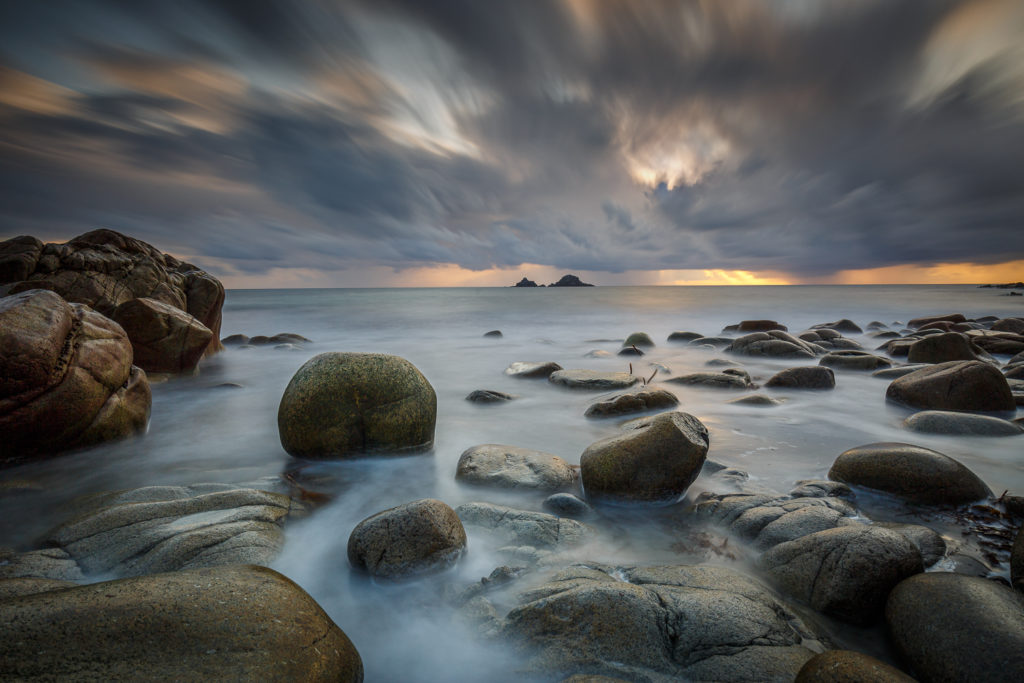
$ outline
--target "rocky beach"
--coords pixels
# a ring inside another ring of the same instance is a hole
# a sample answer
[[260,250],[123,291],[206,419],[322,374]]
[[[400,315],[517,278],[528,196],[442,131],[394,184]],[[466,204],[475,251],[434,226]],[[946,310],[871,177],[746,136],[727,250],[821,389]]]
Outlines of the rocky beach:
[[0,679],[435,681],[994,681],[1024,678],[1024,323],[1020,301],[980,287],[607,288],[587,286],[571,275],[547,287],[446,290],[229,290],[203,269],[112,230],[95,230],[58,245],[20,236],[0,245]]

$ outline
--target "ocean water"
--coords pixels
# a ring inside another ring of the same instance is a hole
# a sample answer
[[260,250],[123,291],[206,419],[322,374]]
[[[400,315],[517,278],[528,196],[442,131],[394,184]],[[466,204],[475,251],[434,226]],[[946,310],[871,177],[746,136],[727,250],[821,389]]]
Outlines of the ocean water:
[[[438,394],[435,448],[427,454],[314,464],[300,469],[306,487],[332,495],[331,502],[289,526],[287,546],[274,566],[309,591],[353,640],[363,656],[368,680],[438,681],[519,680],[514,651],[477,644],[443,599],[448,585],[472,583],[503,563],[492,540],[470,529],[469,552],[454,570],[404,584],[377,584],[351,572],[346,557],[348,533],[363,517],[421,497],[440,498],[453,506],[476,499],[539,510],[544,495],[467,489],[454,482],[455,463],[466,448],[481,443],[508,444],[551,452],[575,464],[589,443],[615,433],[621,420],[590,421],[582,416],[588,404],[608,394],[565,390],[541,380],[516,380],[502,373],[512,361],[555,361],[564,367],[626,371],[649,376],[657,362],[676,375],[705,370],[707,361],[725,354],[665,342],[675,329],[716,336],[724,326],[746,319],[775,319],[797,334],[812,325],[848,317],[863,326],[876,319],[897,329],[911,317],[958,312],[969,316],[1024,316],[1024,301],[996,290],[962,286],[662,287],[261,290],[229,291],[224,310],[223,335],[295,332],[314,340],[299,350],[233,348],[204,361],[196,375],[154,384],[151,425],[146,436],[0,472],[4,480],[24,482],[19,493],[0,496],[0,545],[29,550],[62,516],[62,504],[85,493],[157,484],[239,483],[277,476],[300,465],[280,448],[276,420],[279,400],[292,374],[314,354],[334,350],[394,353],[408,359],[424,373]],[[900,424],[910,412],[885,402],[886,380],[838,370],[836,391],[790,394],[783,405],[767,409],[727,404],[738,393],[659,384],[663,370],[653,382],[680,397],[679,409],[700,417],[711,433],[710,459],[748,472],[750,487],[786,493],[798,479],[824,478],[835,457],[847,448],[878,441],[904,441],[935,449],[958,459],[984,479],[994,491],[1024,492],[1024,439],[931,436],[907,432]],[[665,513],[619,511],[597,540],[571,558],[629,564],[684,563]],[[640,359],[614,356],[623,339],[634,331],[646,331],[658,345]],[[738,358],[759,384],[780,369],[802,363],[786,360]],[[477,405],[464,399],[474,389],[500,390],[520,396],[505,405]],[[702,477],[691,490],[722,490]],[[595,348],[611,352],[611,358],[586,358]],[[859,632],[839,636],[870,641],[876,636]],[[881,342],[852,334],[870,350]],[[484,338],[485,331],[501,329],[501,338]]]

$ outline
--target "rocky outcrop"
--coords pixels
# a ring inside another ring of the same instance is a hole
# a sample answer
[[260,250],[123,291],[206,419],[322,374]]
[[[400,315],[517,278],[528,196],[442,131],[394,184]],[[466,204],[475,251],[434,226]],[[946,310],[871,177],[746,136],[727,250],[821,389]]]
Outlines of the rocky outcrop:
[[27,460],[51,457],[60,452],[121,438],[143,432],[148,420],[151,403],[150,388],[144,372],[132,365],[132,349],[128,337],[116,323],[80,304],[69,304],[54,292],[31,290],[0,299],[0,428],[0,465],[8,465]]
[[593,287],[594,285],[582,282],[577,276],[568,273],[556,282],[549,285],[549,287]]
[[611,417],[672,408],[679,403],[678,399],[668,391],[662,390],[643,390],[637,392],[622,394],[613,398],[590,405],[585,412],[585,416],[590,418]]
[[681,680],[704,681],[792,681],[797,671],[814,653],[809,647],[822,648],[815,635],[794,612],[781,603],[760,583],[729,568],[704,566],[614,567],[589,563],[570,567],[521,597],[522,604],[509,612],[502,636],[523,647],[529,658],[528,671],[552,679],[578,670],[630,680],[663,683]]
[[547,491],[558,491],[569,487],[575,482],[576,474],[567,461],[552,454],[524,448],[495,444],[482,444],[470,448],[463,452],[458,461],[455,478],[462,483],[508,489],[520,488]]
[[706,427],[695,417],[687,413],[673,412],[629,422],[623,429],[622,433],[591,444],[582,454],[580,460],[582,484],[588,500],[616,504],[670,504],[677,501],[699,474],[709,448],[709,437]]
[[442,570],[454,564],[465,551],[467,538],[464,527],[453,509],[441,501],[433,499],[423,499],[384,510],[360,522],[352,531],[347,546],[348,559],[351,565],[376,577],[391,579],[404,579]]
[[172,306],[149,298],[141,297],[124,302],[111,312],[110,317],[124,329],[131,341],[135,364],[148,372],[159,373],[178,373],[194,369],[209,346],[213,333],[194,317]]
[[958,574],[936,572],[916,575],[900,583],[890,594],[885,609],[885,616],[893,644],[921,681],[1003,681],[1024,680],[1024,600],[1013,590],[992,580]]
[[344,633],[308,594],[289,579],[265,567],[232,566],[176,572],[122,579],[0,601],[0,680],[289,680],[361,683],[364,669],[358,652]]
[[304,364],[291,379],[282,397],[278,414],[278,424],[282,446],[291,455],[302,458],[319,459],[343,458],[369,454],[421,451],[433,446],[437,401],[434,389],[418,369],[405,359],[387,354],[330,352],[316,356]]
[[911,444],[883,442],[865,445],[844,451],[834,462],[829,472],[829,478],[849,484],[879,490],[910,502],[922,504],[962,504],[976,501],[991,495],[987,486],[972,472],[957,461],[939,452]]
[[894,380],[887,389],[886,396],[888,400],[922,410],[986,411],[1016,411],[1016,403],[1006,379],[996,367],[980,361],[952,361],[921,369]]
[[13,283],[10,294],[35,288],[53,290],[67,301],[84,304],[104,315],[111,316],[117,307],[132,299],[148,298],[175,308],[193,318],[212,332],[203,353],[210,354],[222,349],[219,339],[225,288],[217,279],[193,265],[161,252],[149,244],[107,229],[100,229],[83,234],[63,244],[44,244],[31,237],[19,237],[0,244],[0,284]]
[[87,575],[134,576],[159,572],[233,564],[269,564],[278,554],[284,543],[282,524],[292,508],[291,500],[283,494],[218,484],[202,484],[189,487],[157,486],[96,495],[78,503],[76,516],[48,533],[47,542],[65,551]]
[[516,287],[538,287],[537,283],[529,279],[524,276],[521,280],[514,285]]

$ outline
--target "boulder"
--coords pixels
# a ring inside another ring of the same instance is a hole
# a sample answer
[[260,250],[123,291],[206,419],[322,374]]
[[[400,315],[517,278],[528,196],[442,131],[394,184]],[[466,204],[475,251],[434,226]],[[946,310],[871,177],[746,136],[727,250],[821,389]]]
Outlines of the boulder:
[[862,334],[864,330],[850,319],[841,319],[832,322],[813,325],[811,330],[828,329],[841,333]]
[[545,549],[558,549],[577,546],[586,541],[591,533],[590,528],[580,522],[545,513],[518,509],[505,506],[479,502],[469,502],[456,507],[456,513],[465,525],[488,530],[514,545]]
[[957,505],[973,502],[992,495],[987,486],[972,472],[956,460],[936,451],[905,443],[882,442],[856,447],[843,452],[834,462],[828,474],[829,478],[849,484],[879,490],[912,503]]
[[900,534],[917,547],[921,554],[924,567],[930,567],[945,557],[947,547],[944,539],[939,533],[925,526],[916,524],[885,522],[875,522],[874,526],[890,530]]
[[956,332],[951,332],[943,334],[932,335],[916,341],[910,346],[907,357],[909,363],[941,363],[960,360],[986,360],[986,355],[963,334]]
[[269,564],[278,554],[284,543],[282,524],[293,508],[289,497],[281,494],[220,484],[200,484],[189,487],[173,486],[154,486],[95,495],[77,503],[77,515],[46,534],[47,543],[62,549],[89,575],[133,576],[152,573],[229,564]]
[[760,557],[760,566],[772,580],[786,592],[819,611],[846,622],[863,625],[871,624],[880,617],[890,590],[905,578],[923,571],[923,562],[918,548],[901,535],[890,530],[868,525],[856,525],[828,529],[775,545]]
[[992,580],[950,573],[935,572],[913,576],[897,585],[890,594],[885,609],[885,616],[892,643],[922,681],[1005,681],[1024,680],[1024,601],[1019,593]]
[[999,331],[1008,332],[1019,335],[1024,335],[1024,318],[1018,317],[1000,319],[993,323],[990,329],[994,331]]
[[494,390],[475,390],[466,396],[465,400],[475,403],[502,403],[518,398],[514,395]]
[[505,369],[505,374],[517,378],[546,378],[556,371],[562,370],[562,366],[553,362],[513,362]]
[[626,347],[635,346],[642,347],[654,347],[655,345],[649,336],[643,332],[634,332],[628,336],[621,346]]
[[631,386],[639,382],[639,377],[624,372],[605,372],[586,369],[571,369],[552,372],[547,379],[552,383],[574,389],[600,390],[623,389]]
[[145,430],[151,406],[151,394],[145,372],[132,365],[132,350],[128,337],[116,323],[80,304],[69,304],[52,291],[30,290],[0,299],[0,426],[0,465],[9,465],[28,460],[49,458],[61,452],[138,434]]
[[543,509],[552,514],[562,517],[567,517],[575,519],[585,519],[591,517],[593,513],[593,509],[583,500],[577,496],[569,493],[562,492],[553,494],[544,500],[542,504]]
[[894,380],[887,389],[886,396],[888,400],[922,410],[985,411],[1016,411],[1015,401],[1006,379],[996,367],[980,361],[952,361],[921,369]]
[[819,361],[819,365],[843,370],[872,371],[882,368],[888,368],[893,364],[890,360],[864,351],[852,350],[830,351]]
[[161,252],[149,244],[107,229],[98,229],[79,236],[66,243],[42,245],[34,262],[31,257],[38,239],[21,237],[0,244],[0,284],[14,283],[11,293],[35,289],[53,290],[68,302],[84,304],[109,317],[118,306],[132,299],[146,297],[174,307],[195,318],[211,332],[205,353],[210,354],[223,349],[219,340],[225,289],[218,280],[195,266]]
[[35,594],[0,602],[0,680],[282,680],[362,682],[363,668],[358,652],[343,632],[308,594],[289,579],[267,568],[242,565],[148,575]]
[[173,306],[145,297],[139,297],[125,302],[115,308],[109,316],[125,330],[131,341],[135,364],[148,372],[163,373],[179,373],[194,369],[208,347],[213,333],[196,318]]
[[952,314],[934,316],[915,318],[908,321],[907,326],[916,329],[931,323],[942,321],[953,323],[962,323],[966,322],[966,318],[961,314],[956,313]]
[[220,340],[223,346],[238,346],[245,345],[250,343],[250,337],[244,334],[233,334]]
[[825,480],[815,480],[800,480],[796,482],[796,487],[788,493],[794,498],[806,497],[810,498],[821,497],[835,497],[853,500],[854,496],[852,489],[844,483]]
[[503,631],[504,639],[520,645],[529,657],[527,673],[551,679],[580,671],[632,680],[662,683],[681,680],[704,681],[790,681],[820,643],[806,624],[760,583],[730,568],[707,566],[613,567],[590,563],[569,567],[544,584],[521,596],[522,603],[509,613]]
[[680,412],[672,412],[628,422],[620,434],[592,443],[580,457],[582,483],[588,500],[616,504],[670,504],[677,501],[699,474],[709,448],[709,436],[706,428],[695,416]]
[[356,525],[349,537],[347,551],[349,562],[355,568],[379,578],[404,579],[445,569],[454,564],[465,551],[467,541],[465,530],[456,512],[443,502],[435,499],[422,499],[394,507],[375,514]]
[[743,390],[750,387],[750,382],[741,375],[727,372],[718,373],[710,372],[702,372],[678,376],[663,380],[667,383],[689,386],[694,386],[723,389]]
[[593,418],[618,416],[658,410],[668,409],[678,405],[679,401],[673,394],[664,390],[646,390],[618,395],[608,400],[595,403],[589,406],[585,412],[585,416]]
[[895,379],[906,375],[929,366],[926,364],[913,364],[911,365],[902,365],[895,367],[884,368],[872,372],[872,376],[884,379]]
[[617,355],[622,356],[642,356],[646,354],[636,346],[628,346],[622,348],[618,351]]
[[813,657],[802,667],[793,683],[915,683],[915,679],[896,668],[865,654],[847,650],[828,650]]
[[809,389],[819,390],[826,389],[833,389],[835,385],[834,373],[830,368],[819,366],[789,368],[775,374],[765,383],[765,387],[774,388]]
[[883,351],[893,357],[904,357],[908,356],[910,347],[923,337],[914,336],[892,339],[878,347],[876,350]]
[[773,398],[763,394],[753,394],[730,399],[727,403],[732,404],[762,407],[767,407],[780,405],[783,403],[783,399]]
[[417,368],[403,358],[386,354],[329,352],[318,355],[305,363],[291,379],[282,397],[278,414],[278,425],[283,449],[295,457],[314,459],[341,458],[383,452],[423,451],[432,447],[436,417],[436,395],[432,386]]
[[739,323],[736,328],[738,332],[746,332],[769,331],[773,330],[788,331],[787,327],[773,320],[744,320]]
[[765,549],[821,531],[834,528],[861,524],[855,520],[856,510],[847,502],[840,498],[828,496],[796,497],[753,494],[715,494],[705,493],[700,495],[693,509],[694,516],[719,525],[759,549]]
[[945,411],[929,411],[917,412],[904,420],[904,426],[913,431],[925,433],[955,435],[994,436],[1016,436],[1024,433],[1020,426],[1010,421],[991,416]]
[[726,347],[733,343],[734,339],[730,337],[715,336],[717,337],[700,337],[689,342],[689,346],[702,348],[703,347],[709,347],[713,349],[720,347]]
[[463,452],[458,462],[455,478],[462,483],[500,488],[521,488],[548,491],[558,491],[572,486],[576,478],[575,472],[568,462],[554,455],[540,451],[496,444],[485,444],[472,447]]
[[690,342],[703,337],[704,335],[695,332],[687,331],[674,331],[667,336],[667,341],[674,342]]
[[827,329],[818,329],[820,330],[809,331],[799,335],[800,339],[826,350],[858,350],[862,349],[862,345],[857,341],[843,337],[837,332]]
[[483,337],[494,338],[499,338],[503,337],[501,330],[492,330],[484,333]]
[[734,340],[726,347],[725,351],[742,355],[793,358],[814,358],[820,349],[785,332],[784,331],[757,332],[749,334]]

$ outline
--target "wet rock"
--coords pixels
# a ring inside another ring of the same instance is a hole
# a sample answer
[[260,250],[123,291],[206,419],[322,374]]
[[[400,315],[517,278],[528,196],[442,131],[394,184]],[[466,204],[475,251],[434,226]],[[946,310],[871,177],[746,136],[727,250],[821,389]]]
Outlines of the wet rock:
[[709,347],[713,349],[730,345],[735,340],[730,337],[700,337],[689,342],[689,346],[696,347]]
[[573,369],[571,370],[559,370],[552,373],[548,376],[548,380],[555,384],[575,389],[601,390],[620,389],[627,388],[639,382],[639,377],[624,372],[606,372],[584,369]]
[[814,358],[820,349],[785,332],[779,331],[761,332],[749,334],[732,341],[725,351],[742,355],[793,358]]
[[678,376],[663,380],[667,383],[689,386],[696,386],[721,389],[744,390],[750,387],[749,380],[740,375],[729,373],[715,373],[703,372]]
[[795,498],[808,497],[806,498],[827,497],[836,497],[851,500],[855,497],[851,488],[844,483],[825,480],[801,480],[796,482],[797,487],[790,491],[789,495]]
[[147,424],[151,402],[150,388],[144,371],[132,365],[132,350],[128,337],[116,323],[80,304],[69,304],[52,291],[31,290],[0,299],[0,435],[0,466],[51,457],[61,452],[122,438],[143,432]]
[[442,570],[454,564],[466,550],[466,532],[455,510],[437,499],[422,499],[394,507],[375,514],[357,524],[349,537],[347,551],[349,562],[355,568],[380,578],[404,579]]
[[987,356],[964,335],[956,332],[944,333],[946,334],[931,335],[915,342],[910,347],[908,353],[908,361],[912,363],[941,363],[960,360],[986,360]]
[[1020,335],[1024,335],[1024,318],[1018,317],[1006,318],[995,321],[991,326],[990,330],[1009,332]]
[[109,316],[124,329],[131,341],[134,355],[134,363],[148,372],[161,373],[180,373],[194,369],[210,344],[213,333],[196,318],[173,306],[141,296],[118,305]]
[[237,346],[249,344],[250,338],[244,334],[233,334],[226,337],[221,340],[222,345],[227,346]]
[[966,322],[966,318],[960,313],[916,318],[909,320],[906,326],[913,328],[919,328],[931,323],[942,321],[953,323],[961,323]]
[[555,493],[545,499],[542,505],[543,509],[560,517],[567,517],[575,519],[586,519],[592,516],[593,510],[587,503],[580,498],[570,493]]
[[492,330],[487,332],[482,336],[486,337],[495,338],[499,338],[503,337],[501,330]]
[[885,395],[888,400],[924,410],[985,411],[1016,411],[1016,405],[1006,379],[995,366],[979,361],[952,361],[925,368],[896,379],[889,386]]
[[434,389],[418,369],[405,359],[385,354],[329,352],[316,356],[304,364],[292,378],[282,397],[278,414],[278,424],[282,446],[291,456],[314,459],[341,458],[383,452],[421,451],[433,447],[437,400]]
[[620,349],[617,355],[622,356],[642,356],[646,354],[636,346],[623,347],[625,348]]
[[518,546],[528,546],[545,549],[557,549],[578,546],[587,540],[591,532],[584,523],[545,513],[517,509],[509,507],[480,502],[471,502],[458,506],[455,511],[464,524],[490,530],[506,540]]
[[1024,364],[1018,364],[1004,369],[1003,371],[1004,375],[1007,379],[1011,379],[1024,380]]
[[904,426],[913,431],[925,433],[955,435],[994,436],[1015,436],[1024,434],[1024,430],[1012,422],[991,416],[979,415],[946,411],[933,411],[929,410],[916,413],[904,420]]
[[805,646],[821,647],[815,636],[797,615],[777,600],[762,584],[731,569],[708,566],[612,567],[578,564],[555,575],[549,582],[521,596],[523,603],[508,614],[503,636],[525,648],[530,656],[528,672],[552,677],[576,671],[661,683],[680,680],[709,681],[790,681],[813,652]]
[[893,363],[888,359],[862,351],[854,350],[842,350],[829,352],[819,361],[820,365],[837,369],[861,371],[872,371],[882,368],[890,367]]
[[7,579],[0,579],[0,602],[7,599],[76,587],[78,584],[71,581],[35,578],[11,578]]
[[190,487],[158,486],[94,495],[79,503],[77,515],[49,532],[46,537],[47,542],[66,551],[87,575],[104,574],[127,576],[229,564],[269,564],[279,553],[284,541],[282,525],[292,508],[291,500],[282,494],[217,484],[205,484]]
[[893,339],[883,344],[876,349],[884,352],[894,357],[905,357],[909,354],[909,350],[912,345],[918,341],[921,337],[914,336],[896,339]]
[[905,443],[882,442],[857,447],[843,452],[834,462],[829,472],[829,478],[849,484],[879,490],[910,502],[922,504],[962,504],[976,501],[991,495],[989,489],[974,473],[952,458],[933,450]]
[[583,453],[580,459],[582,484],[588,500],[616,504],[670,504],[676,502],[699,474],[709,447],[708,431],[698,419],[688,413],[672,412],[630,422],[624,428],[622,433],[593,443]]
[[272,336],[258,335],[250,338],[248,343],[255,346],[265,345],[294,344],[311,343],[311,340],[301,335],[290,333],[279,333]]
[[35,270],[44,245],[40,240],[31,236],[18,236],[0,243],[0,284],[22,281],[27,279]]
[[895,379],[906,375],[929,366],[926,364],[914,364],[912,365],[903,365],[896,367],[885,368],[874,371],[871,376],[885,379]]
[[655,345],[649,336],[643,332],[634,332],[627,337],[622,346],[625,347],[635,346],[642,347],[654,347]]
[[26,578],[76,582],[85,580],[85,576],[77,563],[68,553],[59,548],[47,548],[21,553],[0,549],[0,579]]
[[805,664],[797,674],[794,683],[915,683],[915,679],[899,670],[868,655],[848,650],[830,650],[816,655]]
[[472,447],[463,452],[458,462],[455,478],[462,483],[501,488],[520,488],[547,491],[558,491],[569,487],[575,482],[576,476],[574,470],[567,461],[552,454],[534,450],[496,444],[484,444]]
[[859,524],[851,518],[856,515],[856,510],[847,502],[835,497],[793,497],[740,493],[736,494],[702,494],[693,508],[693,515],[719,525],[758,548],[764,549],[820,531],[850,524]]
[[770,578],[785,591],[816,610],[850,623],[868,625],[880,617],[890,590],[905,578],[924,571],[921,556],[916,546],[898,533],[874,526],[858,525],[824,530],[776,545],[761,556],[760,565]]
[[765,383],[765,387],[776,388],[808,389],[819,390],[833,389],[835,385],[834,373],[830,368],[818,366],[788,368],[775,374]]
[[362,682],[363,665],[354,645],[312,598],[288,578],[263,567],[235,566],[157,574],[105,582],[0,601],[0,678],[7,680],[282,680]]
[[740,322],[737,327],[737,332],[750,332],[778,330],[783,331],[788,331],[787,327],[773,320],[746,320]]
[[902,337],[898,332],[890,330],[880,331],[870,334],[869,336],[874,339],[896,339]]
[[1018,529],[1011,552],[1011,579],[1014,586],[1024,592],[1024,532],[1023,527]]
[[492,390],[475,390],[466,396],[465,400],[476,403],[501,403],[513,400],[518,396],[498,391]]
[[562,370],[562,368],[559,364],[552,362],[513,362],[505,369],[505,374],[517,378],[545,378],[549,376],[554,372]]
[[637,392],[622,394],[611,399],[590,405],[585,412],[585,416],[593,418],[618,416],[672,408],[679,403],[678,399],[668,391],[662,390],[643,390]]
[[726,403],[762,407],[767,407],[780,405],[784,402],[783,399],[773,398],[763,394],[753,394],[732,399]]
[[1019,594],[1001,584],[982,578],[937,572],[913,576],[896,586],[888,598],[885,615],[892,642],[922,681],[1003,681],[1024,680],[1024,605]]
[[823,329],[827,329],[842,333],[853,334],[863,334],[863,329],[851,320],[847,319],[842,319],[832,322],[813,325],[811,329],[816,330]]
[[[11,294],[32,289],[50,289],[67,301],[86,305],[103,315],[110,316],[117,307],[132,299],[145,297],[174,307],[195,318],[211,331],[206,354],[222,350],[219,340],[225,289],[218,280],[195,266],[163,253],[146,243],[107,229],[99,229],[81,235],[64,244],[45,244],[31,272],[11,287]],[[8,276],[25,275],[24,269],[6,271]],[[0,277],[0,284],[16,281]],[[0,254],[7,250],[0,244]],[[0,256],[0,264],[7,260]]]
[[[973,344],[989,354],[1002,354],[1011,355],[1024,351],[1024,335],[1014,334],[1006,332],[995,332],[988,330],[969,330],[967,334]],[[986,360],[994,360],[984,354],[980,354]]]
[[667,337],[667,341],[674,342],[689,342],[703,337],[704,335],[695,332],[685,331],[674,331]]
[[890,530],[900,534],[916,546],[921,554],[924,567],[930,567],[945,556],[946,550],[946,544],[942,536],[935,531],[922,525],[901,523],[875,522],[874,526]]

